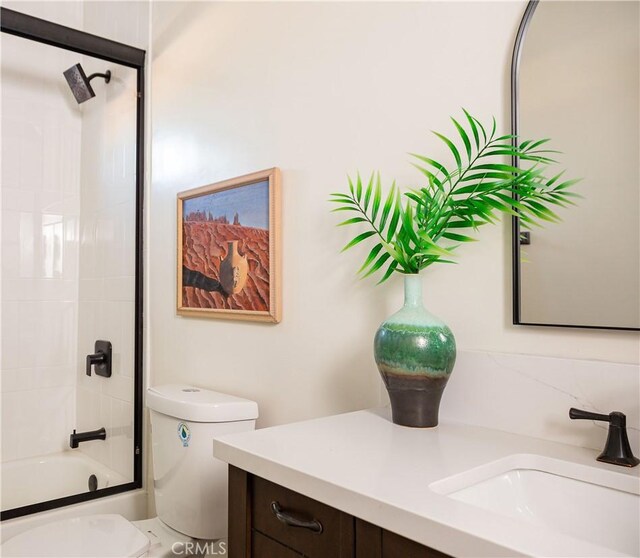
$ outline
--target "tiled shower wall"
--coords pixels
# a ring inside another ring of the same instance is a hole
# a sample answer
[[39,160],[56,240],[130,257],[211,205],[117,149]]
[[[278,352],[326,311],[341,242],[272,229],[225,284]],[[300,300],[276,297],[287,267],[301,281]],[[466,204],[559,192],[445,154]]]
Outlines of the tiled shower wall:
[[[96,97],[87,103],[83,115],[82,129],[83,135],[81,177],[79,300],[77,427],[83,431],[106,427],[107,441],[82,444],[81,450],[131,480],[133,471],[133,423],[135,240],[136,72],[131,69],[85,57],[83,64],[87,72],[111,70],[112,76],[110,84],[96,83]],[[85,375],[85,355],[94,352],[94,342],[99,339],[111,341],[113,348],[113,375],[109,378]]]
[[[135,70],[83,56],[82,64],[88,72],[103,72],[108,69],[112,72],[110,84],[95,80],[96,97],[84,105],[82,126],[80,242],[79,295],[79,325],[77,355],[77,429],[91,430],[103,427],[108,431],[105,442],[92,442],[81,445],[81,450],[123,476],[132,481],[134,451],[133,440],[135,246],[136,126],[137,74]],[[147,49],[149,6],[147,2],[85,2],[83,24],[85,31],[144,49]],[[85,373],[85,356],[91,352],[97,339],[110,340],[113,346],[113,372],[109,379],[93,375],[89,378]]]
[[[61,78],[61,72],[73,64],[76,57],[71,53],[2,34],[2,290],[1,380],[2,398],[2,460],[6,461],[65,450],[75,419],[76,350],[78,303],[78,243],[80,198],[81,113]],[[59,22],[78,27],[82,20],[82,7],[75,3],[66,3],[54,11]],[[43,17],[54,15],[52,10],[43,5]]]

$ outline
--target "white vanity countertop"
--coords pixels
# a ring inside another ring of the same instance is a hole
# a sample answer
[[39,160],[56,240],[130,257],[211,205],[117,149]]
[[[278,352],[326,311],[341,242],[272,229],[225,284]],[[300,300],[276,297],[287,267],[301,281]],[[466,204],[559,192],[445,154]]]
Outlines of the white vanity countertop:
[[532,454],[617,473],[627,486],[630,478],[637,479],[639,468],[631,469],[596,462],[597,451],[468,425],[445,423],[433,429],[416,429],[394,425],[389,418],[389,410],[385,408],[355,412],[225,436],[213,441],[214,456],[235,466],[408,538],[456,557],[567,556],[622,556],[612,551],[524,521],[496,514],[437,493],[429,487],[432,483],[515,454]]

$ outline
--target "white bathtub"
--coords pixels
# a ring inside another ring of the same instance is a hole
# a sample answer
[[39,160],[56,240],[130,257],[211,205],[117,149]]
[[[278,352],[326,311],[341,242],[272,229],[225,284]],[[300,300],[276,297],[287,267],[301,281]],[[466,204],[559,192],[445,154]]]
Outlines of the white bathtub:
[[[65,451],[60,453],[2,463],[1,476],[1,509],[6,510],[89,491],[88,482],[90,475],[96,475],[98,489],[127,483],[131,481],[80,452]],[[144,490],[135,490],[74,505],[4,521],[1,526],[0,543],[25,530],[55,519],[99,513],[119,513],[130,520],[146,519],[146,494]]]

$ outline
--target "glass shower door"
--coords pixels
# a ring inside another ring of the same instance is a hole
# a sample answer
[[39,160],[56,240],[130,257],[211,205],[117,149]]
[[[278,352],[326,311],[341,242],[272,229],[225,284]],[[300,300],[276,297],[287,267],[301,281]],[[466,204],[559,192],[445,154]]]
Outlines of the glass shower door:
[[[137,262],[137,73],[135,69],[2,33],[2,178],[1,182],[2,216],[1,354],[0,385],[2,392],[2,519],[83,499],[91,492],[106,494],[133,486],[140,450],[136,432],[136,396],[138,370],[136,353]],[[87,77],[110,70],[109,82],[98,76],[89,81],[95,96],[79,105],[62,72],[80,63]],[[97,340],[111,343],[111,376],[101,376],[97,365],[87,366],[87,355],[100,355]]]

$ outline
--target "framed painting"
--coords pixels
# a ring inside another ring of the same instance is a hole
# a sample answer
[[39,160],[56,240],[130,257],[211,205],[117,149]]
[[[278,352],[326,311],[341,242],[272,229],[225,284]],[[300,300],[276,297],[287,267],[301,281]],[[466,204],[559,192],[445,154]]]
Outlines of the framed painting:
[[280,169],[270,169],[179,193],[177,211],[178,215],[177,312],[181,315],[270,322],[279,323],[281,311],[280,292]]

